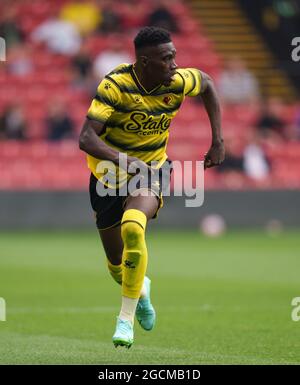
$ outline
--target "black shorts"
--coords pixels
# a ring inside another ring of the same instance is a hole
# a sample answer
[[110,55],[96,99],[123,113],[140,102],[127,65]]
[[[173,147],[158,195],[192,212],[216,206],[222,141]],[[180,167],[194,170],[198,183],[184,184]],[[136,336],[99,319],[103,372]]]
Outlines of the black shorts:
[[[103,196],[98,195],[97,190],[97,182],[101,183],[91,172],[89,188],[91,206],[95,212],[97,229],[102,230],[115,227],[119,225],[123,216],[125,203],[129,195],[123,196],[118,195],[118,190],[116,190],[116,196],[107,195]],[[172,162],[167,159],[160,169],[156,170],[156,175],[153,179],[148,178],[147,185],[139,185],[138,188],[145,188],[154,192],[158,200],[158,208],[153,218],[156,217],[159,210],[163,205],[163,197],[165,190],[169,188],[170,178],[170,173],[163,173],[164,168],[172,169]]]

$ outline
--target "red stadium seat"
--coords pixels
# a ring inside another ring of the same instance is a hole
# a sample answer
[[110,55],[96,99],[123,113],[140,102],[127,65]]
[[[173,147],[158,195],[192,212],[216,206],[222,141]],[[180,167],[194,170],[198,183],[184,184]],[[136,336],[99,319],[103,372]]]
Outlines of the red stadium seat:
[[[86,188],[90,171],[86,167],[85,155],[78,149],[77,140],[54,143],[45,143],[45,118],[49,105],[57,99],[62,100],[66,105],[76,126],[76,133],[80,130],[90,103],[90,99],[86,92],[76,90],[70,85],[71,57],[51,53],[43,46],[31,42],[30,34],[35,27],[46,19],[49,14],[58,13],[62,5],[70,0],[23,1],[14,2],[17,12],[18,23],[25,34],[26,42],[29,46],[34,66],[34,72],[23,77],[19,77],[7,74],[4,69],[0,71],[0,115],[6,106],[16,102],[22,104],[28,125],[29,140],[25,142],[10,141],[0,142],[0,189],[77,189]],[[170,9],[177,18],[182,34],[174,34],[173,38],[177,51],[177,62],[179,66],[198,68],[209,73],[216,81],[222,68],[222,60],[202,26],[191,17],[190,11],[184,2],[175,2]],[[180,111],[171,125],[168,152],[171,159],[188,160],[201,160],[211,144],[211,132],[209,120],[203,105],[187,97]],[[300,159],[300,143],[284,143],[280,145],[267,146],[266,153],[272,164],[270,187],[284,188],[300,188],[300,172],[298,167]],[[247,105],[234,107],[223,106],[223,127],[225,138],[235,138],[241,150],[252,131],[252,126],[257,117],[257,109]],[[132,32],[119,35],[100,35],[96,34],[86,37],[84,43],[92,59],[102,51],[108,48],[116,41],[121,41],[123,47],[133,54]],[[258,184],[242,176],[234,187],[230,184],[231,180],[219,175],[213,170],[208,170],[205,175],[206,188],[259,188]],[[295,117],[297,106],[285,106],[282,111],[282,118],[290,124]],[[114,9],[121,12],[127,8],[125,2],[111,2]],[[147,12],[154,7],[151,1],[141,0]],[[129,18],[128,25],[137,21]]]

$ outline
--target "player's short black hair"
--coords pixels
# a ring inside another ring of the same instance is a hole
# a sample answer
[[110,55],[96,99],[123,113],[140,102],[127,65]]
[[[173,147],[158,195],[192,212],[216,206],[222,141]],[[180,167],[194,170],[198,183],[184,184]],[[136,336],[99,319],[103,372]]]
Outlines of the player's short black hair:
[[139,31],[134,40],[134,45],[136,50],[137,50],[144,47],[151,46],[155,46],[157,45],[171,42],[171,38],[170,33],[166,30],[162,28],[156,27],[152,27],[146,26]]

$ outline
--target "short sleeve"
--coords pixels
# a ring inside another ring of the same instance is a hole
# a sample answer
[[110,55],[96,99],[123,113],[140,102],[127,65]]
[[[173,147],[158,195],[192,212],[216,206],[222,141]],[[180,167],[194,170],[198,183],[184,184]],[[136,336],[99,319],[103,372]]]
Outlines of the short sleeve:
[[201,89],[201,73],[198,69],[192,68],[184,68],[186,69],[181,69],[177,71],[182,75],[184,82],[184,95],[187,96],[196,96],[200,93]]
[[92,102],[89,108],[87,115],[88,118],[94,120],[104,123],[106,122],[114,111],[116,106],[120,103],[120,92],[117,85],[112,81],[106,78],[102,80],[97,89],[97,93]]

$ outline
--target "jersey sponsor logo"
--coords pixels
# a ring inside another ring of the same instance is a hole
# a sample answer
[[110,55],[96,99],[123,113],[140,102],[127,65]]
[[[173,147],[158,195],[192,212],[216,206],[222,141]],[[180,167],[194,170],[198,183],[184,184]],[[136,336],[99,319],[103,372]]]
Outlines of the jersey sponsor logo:
[[133,132],[137,133],[141,135],[162,134],[169,128],[171,121],[167,114],[163,113],[162,115],[157,116],[149,115],[143,112],[133,112],[130,116],[130,120],[124,127],[125,131],[129,132]]

